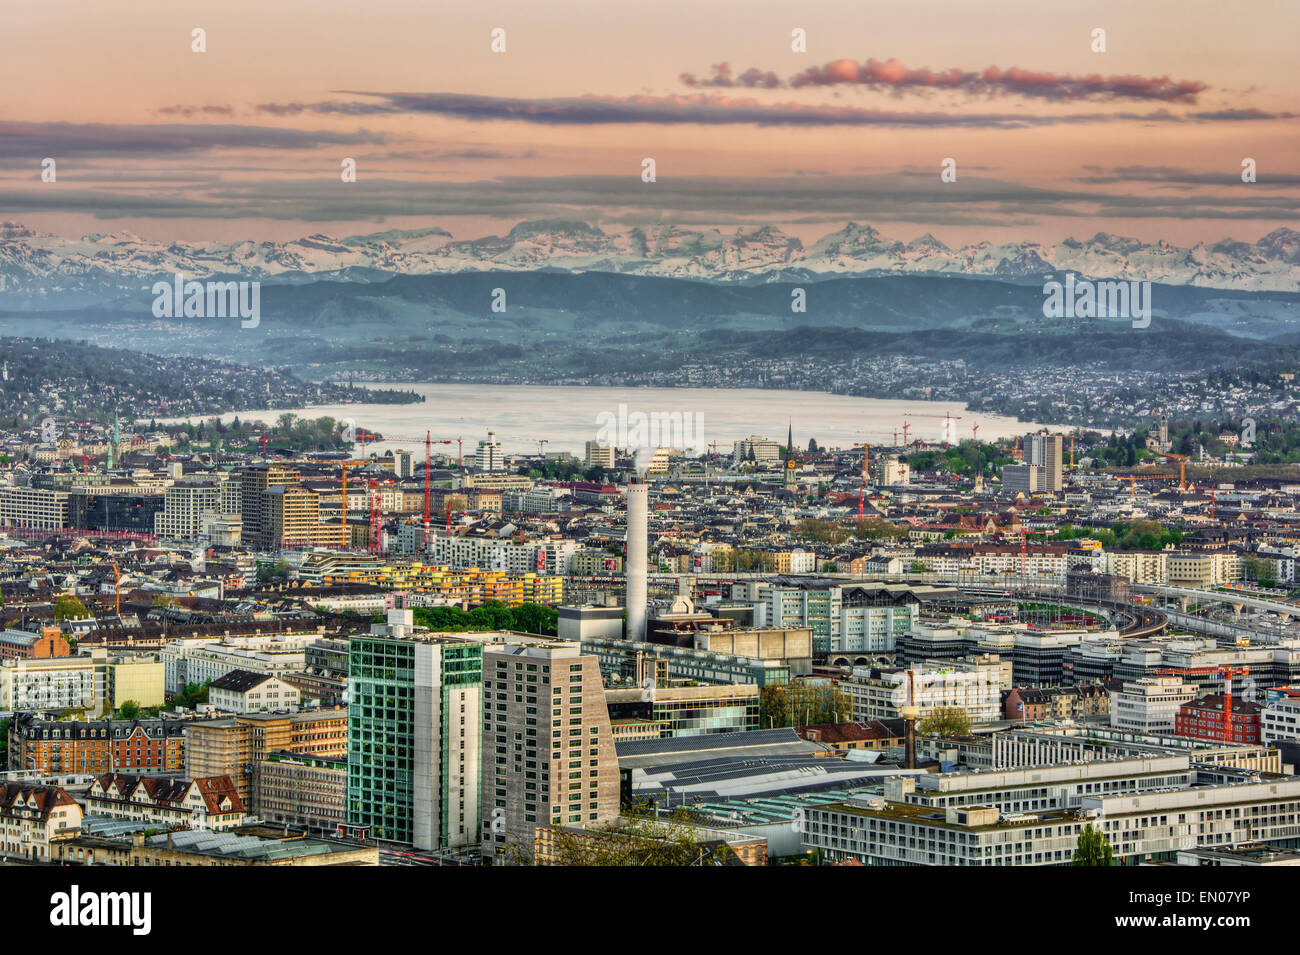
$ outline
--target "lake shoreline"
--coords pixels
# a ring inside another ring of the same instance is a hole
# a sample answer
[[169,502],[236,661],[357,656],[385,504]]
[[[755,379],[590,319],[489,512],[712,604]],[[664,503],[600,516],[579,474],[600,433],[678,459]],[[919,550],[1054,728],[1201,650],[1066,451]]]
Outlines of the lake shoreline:
[[[272,426],[283,413],[306,418],[333,417],[344,427],[380,433],[386,440],[367,443],[367,453],[422,444],[426,429],[437,442],[459,442],[467,455],[492,431],[507,453],[568,452],[582,455],[586,442],[596,440],[603,423],[616,446],[629,445],[607,430],[611,421],[631,422],[639,415],[701,423],[688,446],[700,454],[705,449],[729,454],[735,441],[758,435],[785,444],[793,431],[794,445],[803,449],[811,438],[821,447],[898,446],[906,430],[908,440],[957,443],[970,438],[977,423],[982,441],[1028,433],[1044,426],[1000,415],[972,413],[963,402],[868,398],[834,393],[772,388],[677,387],[596,385],[533,385],[435,382],[426,384],[367,381],[365,387],[403,388],[421,395],[424,401],[398,404],[343,403],[287,408],[246,409],[203,418],[260,420]],[[158,419],[168,423],[197,422],[196,418]]]

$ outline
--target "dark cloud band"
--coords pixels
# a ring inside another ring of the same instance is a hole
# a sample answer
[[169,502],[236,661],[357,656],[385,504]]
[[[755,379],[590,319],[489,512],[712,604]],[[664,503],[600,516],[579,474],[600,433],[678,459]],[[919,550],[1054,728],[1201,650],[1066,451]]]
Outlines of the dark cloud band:
[[909,68],[896,59],[881,61],[873,58],[860,63],[845,58],[809,68],[783,81],[773,72],[751,68],[736,74],[727,63],[714,64],[706,78],[684,72],[679,79],[692,88],[791,88],[850,85],[894,92],[952,90],[974,95],[1016,95],[1062,102],[1092,100],[1136,100],[1194,103],[1200,93],[1210,86],[1198,81],[1131,75],[1090,75],[1082,76],[991,66],[982,71],[940,70]]

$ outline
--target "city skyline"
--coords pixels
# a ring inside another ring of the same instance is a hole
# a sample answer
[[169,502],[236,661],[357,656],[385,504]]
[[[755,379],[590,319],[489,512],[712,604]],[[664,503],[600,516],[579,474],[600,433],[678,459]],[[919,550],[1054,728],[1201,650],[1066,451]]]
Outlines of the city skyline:
[[[1300,865],[1300,89],[1297,0],[1038,0],[606,2],[137,0],[127,5],[54,0],[7,11],[0,37],[0,865],[16,867],[15,922],[185,939],[204,915],[193,867],[277,869],[270,892],[226,905],[229,922],[275,944],[346,923],[370,942],[450,889],[461,921],[499,922],[499,892],[480,893],[496,919],[460,905],[478,871],[604,867],[893,869],[968,893],[960,867],[1040,867],[1087,904],[994,903],[993,915],[1029,939],[1145,927],[1244,929],[1281,923],[1286,879],[1263,869]],[[364,866],[370,903],[316,917],[309,867],[338,894]]]

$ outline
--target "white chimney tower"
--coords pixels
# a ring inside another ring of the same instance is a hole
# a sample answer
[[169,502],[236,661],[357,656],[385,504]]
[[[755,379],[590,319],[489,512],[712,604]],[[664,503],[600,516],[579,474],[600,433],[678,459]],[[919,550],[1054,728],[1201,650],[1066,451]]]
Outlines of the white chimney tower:
[[625,573],[626,581],[626,639],[633,641],[644,641],[646,637],[647,591],[648,513],[648,485],[635,478],[626,487],[627,500]]

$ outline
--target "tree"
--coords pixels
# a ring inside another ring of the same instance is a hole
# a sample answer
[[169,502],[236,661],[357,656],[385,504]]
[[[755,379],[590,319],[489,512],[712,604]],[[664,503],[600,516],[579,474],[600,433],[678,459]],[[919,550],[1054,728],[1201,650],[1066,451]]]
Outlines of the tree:
[[770,684],[763,687],[760,691],[760,725],[765,728],[791,726],[790,708],[789,700],[785,685],[779,684]]
[[525,603],[513,609],[513,625],[511,629],[532,634],[554,635],[557,631],[558,617],[558,610],[554,607],[531,603]]
[[198,704],[208,702],[211,679],[208,679],[203,684],[189,683],[182,692],[168,698],[168,703],[173,706],[180,706],[194,709]]
[[125,700],[118,709],[117,718],[125,720],[130,720],[137,719],[140,715],[140,709],[139,704],[132,700]]
[[1073,866],[1114,866],[1112,847],[1100,829],[1089,823],[1084,828],[1079,836],[1072,863]]
[[933,709],[917,726],[917,731],[924,735],[953,736],[964,736],[970,732],[970,717],[962,707],[942,706]]
[[283,560],[279,560],[273,564],[267,563],[257,563],[256,577],[257,583],[267,583],[279,580],[287,580],[291,569],[289,564]]
[[54,609],[54,616],[56,620],[91,618],[91,613],[76,596],[64,594],[57,598]]
[[760,692],[760,725],[766,728],[789,726],[815,725],[846,722],[852,713],[852,700],[844,691],[833,686],[793,683],[766,685]]
[[[660,816],[646,803],[638,803],[625,810],[618,820],[582,829],[553,828],[548,864],[564,866],[660,866],[665,867],[726,865],[731,852],[725,843],[702,840],[696,826],[696,819],[687,808],[678,807]],[[516,852],[516,861],[528,864],[522,853]]]
[[413,617],[416,624],[436,632],[482,631],[489,630],[510,630],[554,636],[558,626],[558,610],[554,607],[533,603],[524,603],[512,608],[499,601],[489,601],[468,611],[455,607],[442,607],[413,608]]

